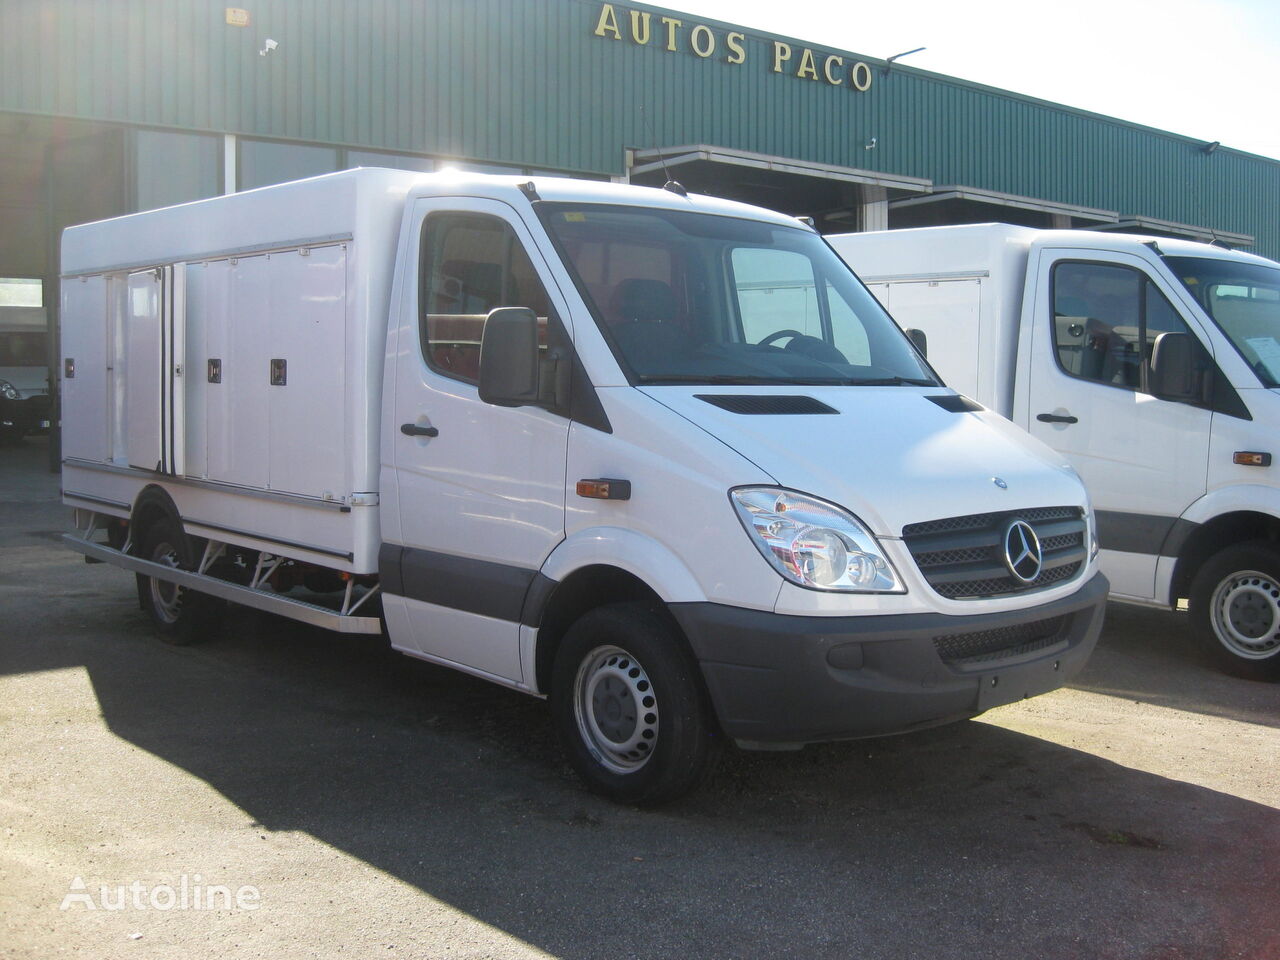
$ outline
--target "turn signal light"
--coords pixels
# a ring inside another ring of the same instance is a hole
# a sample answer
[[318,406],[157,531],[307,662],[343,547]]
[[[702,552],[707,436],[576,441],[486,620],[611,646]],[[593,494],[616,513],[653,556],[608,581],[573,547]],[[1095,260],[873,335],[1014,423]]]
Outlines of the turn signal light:
[[1271,465],[1272,459],[1272,454],[1265,452],[1238,451],[1234,453],[1233,462],[1238,465],[1255,466],[1267,467]]
[[601,478],[579,480],[576,485],[576,492],[578,496],[586,498],[613,500],[629,500],[631,495],[631,485],[629,481],[616,479]]

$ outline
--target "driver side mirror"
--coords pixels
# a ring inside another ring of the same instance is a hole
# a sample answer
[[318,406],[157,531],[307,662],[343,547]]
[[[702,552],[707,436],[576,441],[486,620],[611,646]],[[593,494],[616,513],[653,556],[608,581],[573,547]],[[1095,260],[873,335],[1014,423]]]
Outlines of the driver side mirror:
[[923,357],[927,358],[928,350],[927,336],[924,331],[918,328],[907,328],[904,332]]
[[1149,387],[1151,394],[1161,399],[1177,402],[1195,402],[1201,399],[1197,386],[1195,373],[1196,345],[1191,335],[1186,333],[1165,332],[1158,335],[1154,343],[1150,364]]
[[537,316],[528,307],[499,307],[487,315],[482,333],[479,366],[479,397],[485,403],[513,407],[538,404],[540,399],[538,329]]

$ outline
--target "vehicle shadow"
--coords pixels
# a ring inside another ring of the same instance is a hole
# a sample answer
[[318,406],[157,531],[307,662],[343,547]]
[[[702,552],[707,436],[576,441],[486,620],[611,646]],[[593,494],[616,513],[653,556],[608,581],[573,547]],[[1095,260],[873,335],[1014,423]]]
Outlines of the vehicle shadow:
[[731,754],[707,789],[678,804],[652,812],[614,806],[584,792],[560,758],[543,703],[442,668],[404,659],[372,639],[345,638],[245,610],[232,613],[226,638],[200,647],[172,648],[156,643],[127,591],[96,601],[93,622],[73,604],[51,605],[42,632],[57,642],[5,640],[4,673],[19,673],[72,665],[85,669],[112,733],[197,777],[246,812],[263,831],[301,831],[556,957],[889,957],[1196,958],[1280,956],[1280,929],[1269,892],[1280,879],[1280,812],[1264,805],[1113,764],[1101,758],[990,725],[971,723],[890,739],[816,747],[792,754]]
[[1226,675],[1206,660],[1199,648],[1187,614],[1114,602],[1109,603],[1102,638],[1086,668],[1070,685],[1074,688],[1130,700],[1280,729],[1280,684],[1247,680]]

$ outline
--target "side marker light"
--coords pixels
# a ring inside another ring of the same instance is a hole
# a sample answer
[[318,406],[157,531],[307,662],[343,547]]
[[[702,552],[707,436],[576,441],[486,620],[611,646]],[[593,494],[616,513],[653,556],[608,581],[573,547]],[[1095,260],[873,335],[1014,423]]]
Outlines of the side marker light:
[[1267,452],[1241,451],[1234,452],[1233,462],[1238,465],[1267,467],[1271,465],[1272,459],[1272,455]]

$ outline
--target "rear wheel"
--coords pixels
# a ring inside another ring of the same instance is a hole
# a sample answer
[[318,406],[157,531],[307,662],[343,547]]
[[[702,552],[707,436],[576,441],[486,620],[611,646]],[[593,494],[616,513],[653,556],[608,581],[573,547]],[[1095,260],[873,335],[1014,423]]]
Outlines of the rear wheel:
[[587,613],[570,628],[559,647],[553,669],[551,697],[557,730],[572,765],[592,790],[619,802],[652,805],[675,799],[696,787],[709,772],[718,753],[718,736],[699,678],[699,669],[671,622],[659,611],[639,602],[605,606]]
[[1211,659],[1226,672],[1249,679],[1280,680],[1280,550],[1270,543],[1258,541],[1229,547],[1216,554],[1201,568],[1192,585],[1190,601],[1191,615],[1204,649]]
[[[220,628],[225,608],[225,601],[187,589],[169,581],[136,574],[139,604],[152,620],[162,640],[174,644],[187,644],[210,637]],[[195,547],[176,519],[166,518],[150,525],[145,532],[139,553],[143,559],[185,570],[196,569]]]

